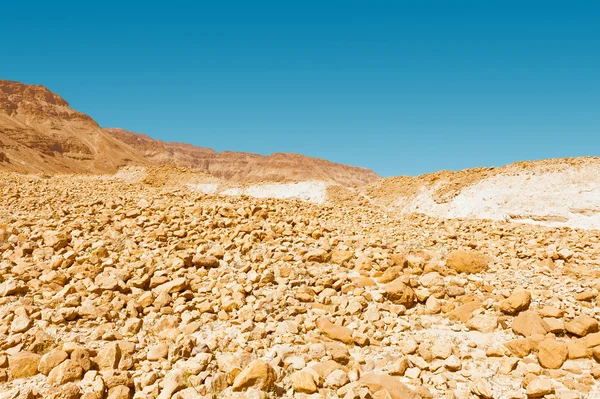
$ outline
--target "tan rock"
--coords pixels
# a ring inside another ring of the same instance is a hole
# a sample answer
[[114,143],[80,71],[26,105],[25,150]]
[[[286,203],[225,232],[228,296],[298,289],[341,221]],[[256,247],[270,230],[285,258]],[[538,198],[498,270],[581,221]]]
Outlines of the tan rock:
[[41,357],[38,367],[38,371],[45,375],[49,375],[50,371],[61,363],[69,357],[68,353],[59,349],[54,349]]
[[131,391],[129,387],[122,385],[118,385],[108,390],[108,393],[106,399],[130,399],[131,393]]
[[492,399],[494,398],[492,389],[491,385],[487,380],[480,378],[475,381],[471,386],[471,392],[478,397],[484,399]]
[[311,394],[317,392],[318,388],[315,381],[313,376],[310,372],[304,371],[298,371],[291,375],[292,386],[295,392]]
[[497,317],[489,315],[477,315],[469,320],[466,324],[470,329],[478,331],[484,333],[489,333],[494,332],[498,324],[498,320]]
[[579,337],[585,336],[589,334],[598,332],[598,321],[595,319],[588,316],[581,315],[566,323],[565,326],[566,331],[570,333]]
[[304,259],[309,262],[316,262],[323,263],[328,261],[329,259],[329,254],[326,250],[322,249],[318,248],[320,249],[315,249],[310,251],[305,254]]
[[529,291],[522,289],[518,289],[513,292],[507,299],[501,302],[499,307],[502,312],[506,314],[513,315],[528,309],[531,302],[531,295]]
[[260,360],[253,360],[235,379],[232,388],[235,391],[244,391],[252,387],[264,391],[268,391],[272,389],[277,379],[276,371],[267,362]]
[[197,255],[195,256],[194,256],[192,261],[195,266],[205,268],[216,268],[220,266],[220,264],[219,259],[214,256],[207,256]]
[[521,313],[515,317],[512,323],[512,330],[516,333],[524,336],[529,337],[535,334],[546,335],[546,330],[544,327],[543,321],[537,313],[533,311],[526,311]]
[[504,344],[510,351],[514,355],[520,358],[524,358],[530,354],[532,350],[532,346],[529,339],[524,338],[520,339],[509,341]]
[[367,373],[359,378],[359,383],[368,387],[371,392],[375,393],[382,390],[386,390],[390,395],[392,399],[420,399],[419,395],[418,395],[410,389],[398,379],[387,374]]
[[409,308],[415,304],[415,299],[416,299],[414,291],[399,278],[384,286],[384,290],[387,298],[394,303],[402,305]]
[[555,389],[554,388],[553,383],[550,379],[544,378],[535,378],[527,385],[526,392],[528,398],[540,398],[550,394],[554,393]]
[[110,370],[118,368],[119,361],[121,357],[121,351],[119,345],[116,343],[109,343],[104,346],[98,353],[95,360],[100,370]]
[[9,365],[9,369],[14,379],[25,378],[33,376],[38,373],[38,368],[41,358],[41,356],[37,354],[29,352],[21,352],[9,357],[8,361]]
[[344,265],[346,262],[354,257],[354,253],[353,251],[333,250],[331,253],[331,262],[335,264]]
[[54,387],[49,390],[46,397],[49,399],[78,399],[82,397],[82,393],[79,387],[73,382],[68,383],[61,386]]
[[91,368],[91,361],[89,351],[83,348],[75,348],[70,355],[70,359],[72,360],[82,368],[85,373]]
[[567,359],[569,351],[566,344],[553,338],[547,338],[538,345],[538,360],[541,366],[550,369],[559,369]]
[[476,251],[455,250],[450,253],[446,261],[446,266],[460,273],[479,273],[487,269],[489,261],[490,261],[488,257]]
[[464,304],[455,309],[447,315],[451,320],[460,321],[463,323],[467,323],[470,318],[471,318],[474,311],[482,307],[484,305],[478,301],[472,301]]
[[331,339],[343,342],[347,344],[351,344],[354,342],[352,336],[352,331],[348,328],[334,324],[324,317],[318,318],[316,324],[321,333]]
[[82,378],[83,373],[83,369],[75,361],[68,359],[63,362],[59,365],[51,370],[48,376],[47,383],[54,385],[62,385],[68,382],[73,382],[78,380]]

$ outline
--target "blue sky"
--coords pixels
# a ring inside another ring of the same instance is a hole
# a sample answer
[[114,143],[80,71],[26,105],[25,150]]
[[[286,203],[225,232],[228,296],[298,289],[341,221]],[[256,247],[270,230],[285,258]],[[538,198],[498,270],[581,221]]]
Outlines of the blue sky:
[[186,142],[215,149],[262,153],[295,152],[373,169],[382,176],[419,174],[445,169],[500,165],[520,160],[600,154],[600,7],[597,2],[531,1],[256,1],[138,2],[11,2],[2,5],[0,78],[45,85],[106,127],[121,127],[165,140]]

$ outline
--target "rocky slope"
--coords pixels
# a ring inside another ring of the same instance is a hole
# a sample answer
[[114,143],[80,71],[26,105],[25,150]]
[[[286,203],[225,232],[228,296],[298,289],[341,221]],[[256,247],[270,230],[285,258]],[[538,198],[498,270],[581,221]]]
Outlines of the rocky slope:
[[226,152],[218,153],[213,150],[180,143],[168,143],[153,139],[145,135],[132,133],[121,129],[101,129],[91,117],[72,109],[66,101],[43,86],[22,84],[18,82],[0,80],[0,169],[31,173],[115,173],[119,168],[129,165],[164,165],[191,168],[219,178],[239,183],[254,182],[285,182],[317,180],[350,186],[367,184],[378,180],[379,176],[367,169],[338,164],[297,154],[273,154],[268,156],[246,153]]
[[478,218],[596,229],[600,229],[600,157],[585,157],[570,159],[555,159],[517,163],[497,168],[487,168],[471,169],[455,172],[443,171],[417,177],[402,176],[384,179],[367,187],[363,192],[376,203],[404,213],[420,213],[443,218]]
[[367,169],[334,163],[325,160],[289,153],[276,153],[266,156],[256,154],[226,151],[218,153],[211,149],[193,146],[188,144],[167,142],[153,139],[146,135],[130,132],[123,129],[106,128],[106,132],[137,150],[154,164],[185,167],[195,169],[226,180],[241,183],[264,182],[286,182],[316,180],[332,182],[348,186],[357,185],[364,185],[379,180],[379,176],[372,171]]
[[99,173],[114,172],[120,167],[130,164],[148,164],[146,160],[133,149],[105,133],[91,117],[71,109],[66,101],[43,86],[27,85],[12,81],[0,80],[0,168],[21,172],[66,173]]
[[48,178],[16,174],[0,173],[0,340],[0,398],[56,399],[329,398],[364,399],[399,398],[594,398],[600,395],[599,269],[600,243],[596,232],[478,220],[442,220],[416,215],[394,216],[362,199],[351,207],[238,196],[203,195],[183,187],[164,186],[159,183],[174,180],[161,168],[157,177],[134,182],[119,176],[59,176]]

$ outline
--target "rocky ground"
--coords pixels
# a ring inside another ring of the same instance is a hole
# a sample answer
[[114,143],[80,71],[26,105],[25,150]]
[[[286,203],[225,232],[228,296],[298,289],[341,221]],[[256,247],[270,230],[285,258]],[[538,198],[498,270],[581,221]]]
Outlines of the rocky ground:
[[0,398],[95,399],[156,398],[160,399],[293,397],[298,398],[600,398],[600,336],[596,303],[600,289],[599,232],[474,220],[441,220],[420,216],[394,215],[355,197],[353,206],[309,204],[301,201],[219,196],[109,178],[89,177],[41,177],[1,174],[0,187]]

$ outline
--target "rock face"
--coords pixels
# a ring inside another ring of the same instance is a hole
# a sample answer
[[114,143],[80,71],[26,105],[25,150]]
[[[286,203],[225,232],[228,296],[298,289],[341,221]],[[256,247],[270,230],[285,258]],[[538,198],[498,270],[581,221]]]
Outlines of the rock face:
[[273,182],[284,182],[318,180],[336,183],[344,186],[363,185],[379,180],[379,176],[369,169],[339,164],[320,159],[289,153],[277,153],[267,156],[248,153],[227,152],[218,153],[211,149],[180,143],[167,143],[121,129],[103,129],[89,116],[72,109],[63,98],[40,85],[30,85],[0,79],[0,169],[31,173],[115,173],[119,168],[129,165],[156,165],[188,168],[230,181],[243,183],[268,181]]
[[600,229],[600,181],[596,178],[600,173],[600,157],[582,157],[519,162],[499,167],[467,169],[459,171],[442,171],[420,176],[400,176],[383,179],[371,184],[364,189],[364,193],[378,205],[392,207],[401,213],[408,214],[417,213],[439,218],[486,219],[533,224],[590,229]]
[[144,165],[149,163],[137,151],[106,133],[89,116],[71,109],[66,101],[43,86],[22,84],[18,82],[0,80],[0,148],[4,154],[4,161],[0,163],[0,168],[22,172],[67,173],[99,173],[114,172],[120,167],[133,163]]
[[380,179],[378,175],[367,169],[334,163],[320,159],[289,153],[276,153],[266,156],[256,154],[235,152],[229,151],[218,153],[211,149],[198,147],[187,144],[166,142],[155,140],[146,135],[127,131],[123,129],[107,128],[103,130],[113,137],[134,148],[153,164],[183,167],[197,170],[225,180],[244,183],[255,182],[282,182],[316,180],[335,182],[344,186],[363,185],[375,182]]

